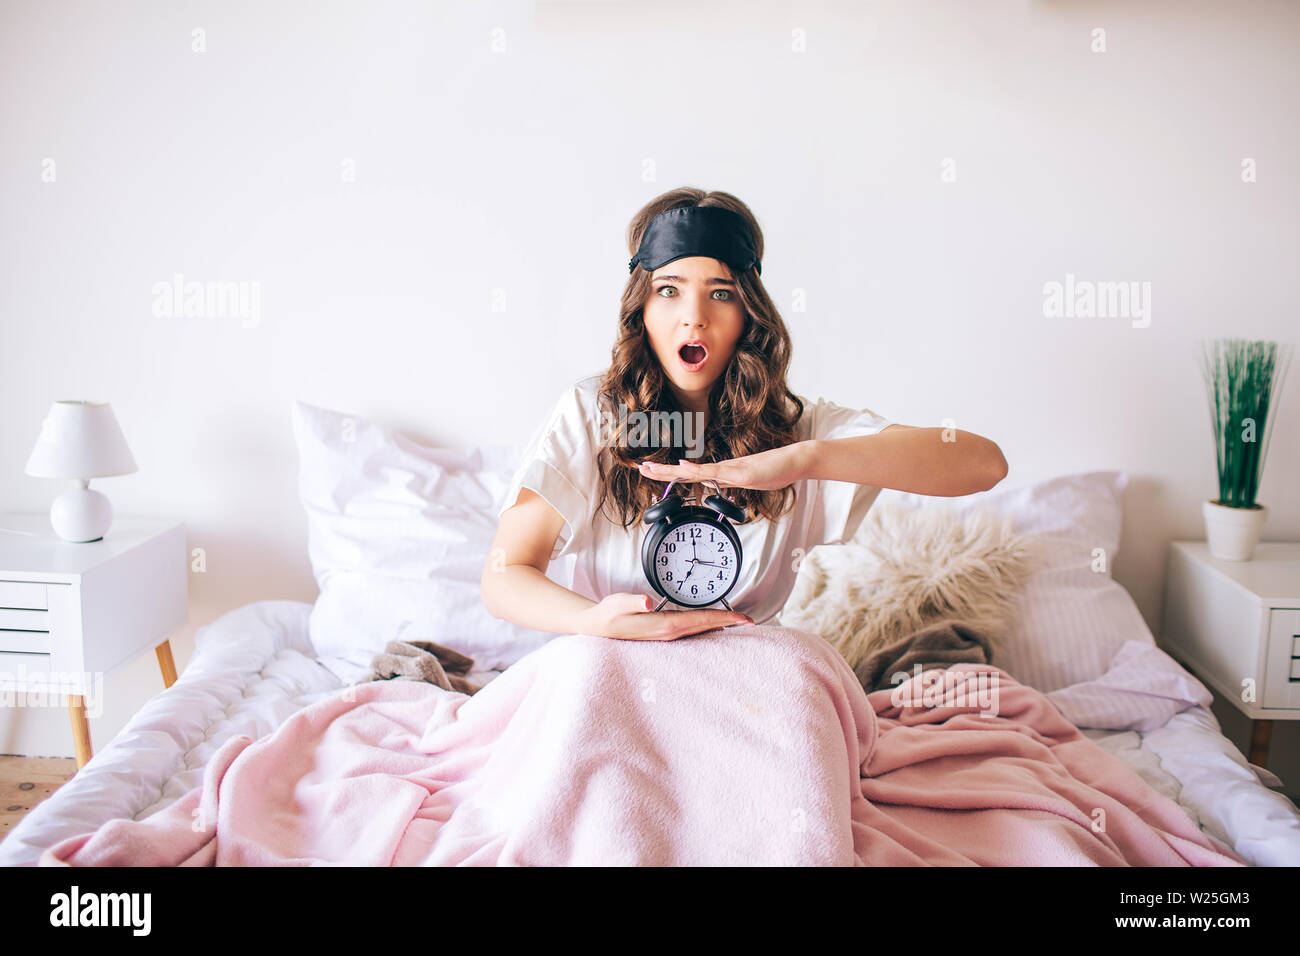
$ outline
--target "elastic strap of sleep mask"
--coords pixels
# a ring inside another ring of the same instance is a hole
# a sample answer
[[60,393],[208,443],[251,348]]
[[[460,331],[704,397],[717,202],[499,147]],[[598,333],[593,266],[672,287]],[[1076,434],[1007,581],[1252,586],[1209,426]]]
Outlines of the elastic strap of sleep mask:
[[737,213],[723,207],[707,206],[683,206],[669,209],[653,218],[643,233],[637,253],[629,262],[629,272],[633,271],[638,262],[649,273],[676,259],[694,256],[715,258],[725,263],[736,273],[744,272],[752,266],[761,276],[761,269],[752,235],[745,219]]

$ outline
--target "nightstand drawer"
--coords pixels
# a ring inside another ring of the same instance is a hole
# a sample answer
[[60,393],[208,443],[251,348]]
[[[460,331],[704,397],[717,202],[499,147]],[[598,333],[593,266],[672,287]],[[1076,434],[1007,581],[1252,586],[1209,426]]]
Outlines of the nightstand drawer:
[[28,683],[24,678],[34,674],[40,676],[43,684],[49,681],[51,659],[49,654],[19,653],[0,653],[0,678],[7,686],[11,686],[16,690],[24,689]]
[[46,585],[42,583],[7,581],[0,581],[0,608],[27,609],[48,609]]
[[1269,655],[1266,667],[1266,676],[1262,704],[1266,707],[1300,709],[1300,654],[1297,650],[1297,642],[1300,637],[1300,610],[1272,608],[1269,612]]
[[49,612],[45,610],[23,609],[15,609],[0,607],[0,632],[8,630],[49,632]]
[[0,653],[34,653],[47,654],[51,653],[51,642],[49,632],[0,630]]

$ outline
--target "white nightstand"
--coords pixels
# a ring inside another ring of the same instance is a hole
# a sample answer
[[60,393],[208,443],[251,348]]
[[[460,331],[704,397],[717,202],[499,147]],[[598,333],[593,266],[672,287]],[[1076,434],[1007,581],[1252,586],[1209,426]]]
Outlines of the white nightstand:
[[177,679],[168,636],[187,620],[187,554],[183,525],[167,520],[116,518],[104,539],[89,543],[68,543],[54,535],[48,513],[28,514],[0,514],[0,679],[15,692],[34,690],[66,693],[79,769],[91,758],[91,739],[83,700],[88,687],[101,686],[104,677],[148,648],[154,648],[167,687]]
[[1253,721],[1249,761],[1266,768],[1273,720],[1300,720],[1300,543],[1260,542],[1250,562],[1221,561],[1210,556],[1204,541],[1172,541],[1168,555],[1162,647]]

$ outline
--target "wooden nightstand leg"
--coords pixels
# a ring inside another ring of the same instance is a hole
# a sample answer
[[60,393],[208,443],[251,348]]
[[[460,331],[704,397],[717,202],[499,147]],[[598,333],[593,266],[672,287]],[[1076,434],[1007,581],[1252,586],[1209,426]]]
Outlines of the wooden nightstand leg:
[[1252,720],[1252,731],[1249,758],[1250,762],[1264,769],[1268,769],[1268,755],[1273,724],[1273,720]]
[[92,746],[90,732],[84,706],[84,697],[80,695],[69,695],[68,704],[78,770],[92,758]]
[[156,653],[165,686],[169,688],[174,684],[177,678],[174,662],[169,640],[165,640],[156,647]]

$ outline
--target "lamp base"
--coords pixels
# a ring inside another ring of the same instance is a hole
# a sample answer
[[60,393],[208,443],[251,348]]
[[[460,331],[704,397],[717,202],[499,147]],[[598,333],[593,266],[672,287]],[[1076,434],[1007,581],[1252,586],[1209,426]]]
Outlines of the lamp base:
[[86,543],[101,540],[111,525],[113,514],[111,504],[105,495],[87,487],[76,487],[61,494],[53,503],[50,514],[51,524],[56,534],[64,540],[77,543]]

